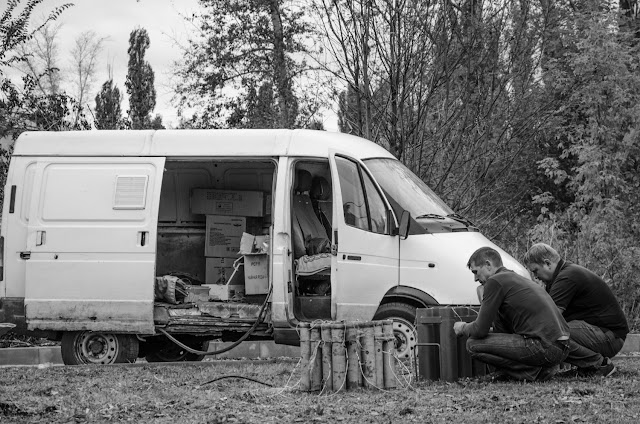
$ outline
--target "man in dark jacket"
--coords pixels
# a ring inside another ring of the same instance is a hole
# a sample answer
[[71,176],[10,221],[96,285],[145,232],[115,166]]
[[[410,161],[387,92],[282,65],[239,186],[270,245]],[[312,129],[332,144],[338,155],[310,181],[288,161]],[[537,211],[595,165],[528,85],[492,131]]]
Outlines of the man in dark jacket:
[[604,280],[586,268],[562,259],[556,250],[543,242],[533,245],[525,255],[524,262],[534,276],[546,284],[546,290],[562,313],[570,328],[571,336],[570,352],[566,361],[582,370],[608,376],[615,372],[615,367],[609,358],[613,357],[621,350],[629,330],[626,318],[613,293]]
[[[472,357],[494,366],[497,370],[517,380],[544,381],[552,377],[559,369],[559,364],[566,358],[568,351],[569,327],[550,297],[542,287],[504,267],[499,253],[492,248],[484,247],[473,253],[467,265],[474,275],[476,280],[484,287],[481,307],[476,320],[471,323],[456,322],[453,327],[456,335],[468,335],[467,348]],[[493,323],[493,332],[490,331]]]

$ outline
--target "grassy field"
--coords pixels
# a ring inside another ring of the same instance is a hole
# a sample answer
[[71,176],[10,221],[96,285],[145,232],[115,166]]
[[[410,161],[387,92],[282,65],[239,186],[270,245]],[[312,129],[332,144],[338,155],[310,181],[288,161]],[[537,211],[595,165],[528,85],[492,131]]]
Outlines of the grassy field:
[[[302,393],[298,390],[299,372],[296,362],[284,361],[225,362],[178,365],[155,365],[51,367],[0,368],[0,423],[136,422],[179,423],[271,423],[322,422],[401,423],[408,422],[431,423],[590,423],[640,423],[640,358],[615,359],[619,371],[611,378],[593,377],[587,378],[565,373],[546,383],[522,383],[512,382],[488,383],[478,379],[462,380],[456,383],[434,382],[415,382],[406,387],[388,391],[362,389],[335,394]],[[226,378],[207,384],[210,380],[229,375],[248,377],[274,385],[270,387],[244,379]]]

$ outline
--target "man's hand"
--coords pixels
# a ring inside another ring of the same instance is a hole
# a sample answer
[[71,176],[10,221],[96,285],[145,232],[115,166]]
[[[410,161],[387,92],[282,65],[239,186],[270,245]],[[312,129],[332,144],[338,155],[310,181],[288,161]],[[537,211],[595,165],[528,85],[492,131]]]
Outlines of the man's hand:
[[459,336],[463,335],[463,330],[465,326],[465,323],[463,322],[455,322],[453,326],[453,329],[456,335]]

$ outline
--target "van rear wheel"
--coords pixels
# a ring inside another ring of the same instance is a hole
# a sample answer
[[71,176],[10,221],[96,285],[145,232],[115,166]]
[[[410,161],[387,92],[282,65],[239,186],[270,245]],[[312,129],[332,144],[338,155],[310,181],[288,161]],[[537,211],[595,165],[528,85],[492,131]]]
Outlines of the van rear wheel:
[[62,337],[61,344],[61,353],[64,365],[94,364],[98,365],[105,364],[126,363],[135,362],[138,355],[138,340],[134,335],[84,331],[78,332],[65,332]]
[[414,359],[415,350],[417,342],[417,335],[415,323],[416,313],[416,308],[407,304],[398,302],[391,302],[381,305],[378,309],[373,319],[376,320],[393,320],[393,332],[395,339],[396,354],[401,360],[411,363]]

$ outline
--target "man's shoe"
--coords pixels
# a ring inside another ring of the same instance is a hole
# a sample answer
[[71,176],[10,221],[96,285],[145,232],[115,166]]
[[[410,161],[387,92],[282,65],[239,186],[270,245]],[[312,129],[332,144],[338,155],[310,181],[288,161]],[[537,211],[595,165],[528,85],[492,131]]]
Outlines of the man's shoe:
[[604,377],[608,377],[615,373],[616,369],[615,365],[613,363],[610,359],[605,357],[601,366],[598,368],[597,373],[602,376]]
[[478,376],[478,381],[482,383],[487,383],[506,382],[511,380],[511,377],[503,371],[498,370],[482,376]]
[[536,381],[538,381],[542,382],[550,380],[552,377],[558,373],[560,369],[560,365],[556,365],[548,367],[543,367],[538,374],[537,378],[536,376]]

